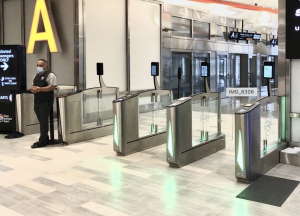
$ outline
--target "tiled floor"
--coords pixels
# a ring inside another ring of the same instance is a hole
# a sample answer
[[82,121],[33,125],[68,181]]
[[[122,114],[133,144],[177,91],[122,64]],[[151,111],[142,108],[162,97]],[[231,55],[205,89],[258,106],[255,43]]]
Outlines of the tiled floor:
[[[103,215],[107,216],[130,215],[140,216],[170,215],[174,216],[179,215],[236,215],[241,216],[264,215],[300,215],[300,185],[291,195],[281,208],[234,198],[249,185],[236,181],[234,174],[234,160],[233,123],[232,110],[242,102],[233,101],[222,107],[222,128],[227,138],[226,149],[216,153],[182,168],[172,168],[165,162],[166,146],[162,145],[151,149],[124,157],[115,155],[112,144],[113,138],[109,136],[66,146],[50,146],[39,149],[30,149],[31,144],[37,140],[38,135],[32,135],[14,140],[5,140],[4,135],[0,135],[0,215],[9,216],[19,215],[32,216],[38,215],[45,216],[51,215],[90,216]],[[279,164],[266,174],[300,181],[300,167]],[[146,130],[151,129],[148,125]]]
[[[234,145],[232,140],[228,140],[226,149],[180,169],[170,168],[165,161],[165,144],[149,150],[124,157],[117,156],[112,149],[112,136],[66,146],[53,146],[40,149],[30,149],[30,144],[37,139],[37,135],[26,136],[17,140],[5,140],[3,135],[0,135],[0,215],[26,215],[30,216],[41,215],[152,215],[300,215],[299,201],[300,197],[300,185],[281,208],[234,198],[248,185],[236,181],[234,174]],[[300,167],[278,164],[268,175],[300,180]]]

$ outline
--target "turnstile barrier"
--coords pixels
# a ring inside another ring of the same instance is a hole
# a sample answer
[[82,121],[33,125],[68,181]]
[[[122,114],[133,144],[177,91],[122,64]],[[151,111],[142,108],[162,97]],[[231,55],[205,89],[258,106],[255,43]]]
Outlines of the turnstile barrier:
[[284,106],[285,108],[285,99],[282,97],[270,95],[272,96],[262,98],[256,102],[244,105],[235,111],[235,175],[238,181],[252,182],[257,179],[275,166],[280,162],[280,151],[286,147],[287,143],[283,141],[285,137],[284,119],[285,115]]
[[172,166],[177,167],[181,167],[200,159],[225,148],[225,135],[221,133],[221,97],[220,93],[213,93],[210,92],[206,93],[202,93],[179,99],[172,102],[167,108],[167,143],[166,150],[167,162]]
[[65,143],[69,144],[97,138],[112,134],[113,130],[113,124],[112,106],[111,104],[114,99],[118,98],[119,94],[119,88],[111,87],[106,87],[103,82],[102,77],[101,80],[102,87],[88,89],[69,94],[61,95],[57,96],[58,124],[59,139]]
[[172,91],[159,89],[157,90],[150,90],[124,96],[113,101],[114,125],[114,132],[113,136],[114,150],[120,155],[127,155],[147,149],[165,143],[166,139],[166,107],[172,100]]

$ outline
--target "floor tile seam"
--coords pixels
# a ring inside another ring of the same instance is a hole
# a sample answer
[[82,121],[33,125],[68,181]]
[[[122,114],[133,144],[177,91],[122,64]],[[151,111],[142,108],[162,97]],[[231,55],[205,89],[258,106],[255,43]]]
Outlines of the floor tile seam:
[[[40,203],[46,205],[44,206],[48,206],[52,208],[49,210],[51,210],[60,214],[62,213],[69,212],[67,211],[66,210],[61,208],[60,206],[56,206],[49,203],[42,201],[44,200],[34,199],[36,201]],[[59,211],[56,211],[57,208]]]

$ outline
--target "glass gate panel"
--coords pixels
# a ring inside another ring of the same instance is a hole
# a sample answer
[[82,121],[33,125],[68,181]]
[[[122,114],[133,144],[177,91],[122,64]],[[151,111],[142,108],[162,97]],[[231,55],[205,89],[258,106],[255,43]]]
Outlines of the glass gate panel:
[[267,150],[277,146],[279,142],[279,120],[280,116],[279,111],[279,104],[277,103],[271,103],[265,106],[261,106],[261,111],[260,109],[261,117],[261,152],[267,151]]
[[102,126],[113,124],[113,120],[112,101],[116,99],[116,94],[114,93],[108,93],[102,92],[99,90],[95,90],[94,92],[90,91],[87,93],[82,94],[83,100],[83,114],[82,129],[89,129]]
[[198,101],[193,101],[192,114],[192,145],[194,146],[211,138],[215,137],[218,133],[218,100],[211,100],[208,102],[203,101],[205,100],[200,100]]
[[139,98],[139,137],[143,137],[149,135],[157,133],[164,131],[166,131],[166,106],[167,106],[171,103],[169,95],[160,95],[158,96],[152,96]]

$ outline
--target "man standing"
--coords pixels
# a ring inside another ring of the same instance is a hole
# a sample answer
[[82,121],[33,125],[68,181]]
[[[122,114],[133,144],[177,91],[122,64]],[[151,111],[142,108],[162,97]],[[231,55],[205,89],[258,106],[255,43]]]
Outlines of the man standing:
[[30,89],[31,92],[34,93],[34,110],[38,119],[40,123],[40,136],[39,141],[33,144],[30,148],[38,148],[42,147],[47,146],[49,142],[48,129],[48,118],[50,111],[53,106],[54,100],[54,90],[57,84],[56,81],[56,75],[48,69],[48,64],[46,60],[40,59],[37,63],[37,69],[38,73],[34,77],[32,86]]

